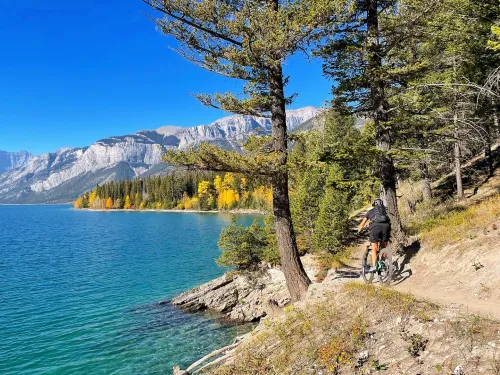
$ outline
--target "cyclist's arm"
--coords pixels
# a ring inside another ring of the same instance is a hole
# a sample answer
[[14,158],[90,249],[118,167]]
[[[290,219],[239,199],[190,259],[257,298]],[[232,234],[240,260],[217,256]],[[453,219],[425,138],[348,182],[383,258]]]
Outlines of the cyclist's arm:
[[366,225],[367,225],[368,219],[369,218],[364,217],[358,227],[358,232],[361,232]]

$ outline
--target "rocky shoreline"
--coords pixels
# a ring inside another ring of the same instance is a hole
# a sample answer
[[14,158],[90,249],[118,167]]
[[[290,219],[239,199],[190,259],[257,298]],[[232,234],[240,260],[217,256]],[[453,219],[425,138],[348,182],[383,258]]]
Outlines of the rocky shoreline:
[[81,208],[75,208],[76,210],[87,211],[117,212],[156,212],[179,213],[216,213],[237,214],[260,215],[265,215],[268,213],[265,211],[254,209],[245,209],[223,210],[210,210],[206,211],[200,210],[192,210],[170,209],[142,209],[138,210],[134,209],[103,209]]
[[[222,316],[230,321],[239,323],[250,322],[255,322],[268,315],[274,310],[287,305],[291,300],[287,289],[283,272],[276,268],[268,268],[255,272],[230,272],[218,278],[196,287],[177,296],[170,301],[171,304],[187,312],[213,311],[222,314]],[[309,277],[313,280],[318,270],[311,256],[305,256],[302,260]]]

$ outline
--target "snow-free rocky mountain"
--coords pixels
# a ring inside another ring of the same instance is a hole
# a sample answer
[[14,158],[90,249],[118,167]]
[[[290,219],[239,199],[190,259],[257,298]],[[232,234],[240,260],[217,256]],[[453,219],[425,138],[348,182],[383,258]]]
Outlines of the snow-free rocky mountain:
[[[0,152],[0,203],[61,203],[73,201],[77,196],[107,181],[152,175],[164,172],[168,167],[161,161],[161,146],[174,149],[185,149],[207,141],[229,150],[240,150],[242,142],[251,134],[265,134],[271,131],[271,119],[249,116],[229,116],[209,124],[186,128],[167,126],[154,130],[140,131],[135,134],[109,137],[98,141],[90,146],[82,148],[64,148],[37,157],[26,152],[14,153]],[[290,132],[298,128],[304,123],[316,117],[321,110],[312,106],[287,112],[287,125]]]

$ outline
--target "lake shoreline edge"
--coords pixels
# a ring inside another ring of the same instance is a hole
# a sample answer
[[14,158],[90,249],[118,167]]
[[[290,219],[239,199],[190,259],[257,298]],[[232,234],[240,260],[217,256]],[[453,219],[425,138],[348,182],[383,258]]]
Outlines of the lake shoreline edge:
[[142,209],[138,210],[134,209],[102,209],[80,208],[72,208],[78,211],[101,212],[148,212],[171,213],[199,213],[222,214],[231,214],[254,215],[267,215],[268,212],[266,211],[254,209],[247,209],[225,210],[195,210],[165,209]]

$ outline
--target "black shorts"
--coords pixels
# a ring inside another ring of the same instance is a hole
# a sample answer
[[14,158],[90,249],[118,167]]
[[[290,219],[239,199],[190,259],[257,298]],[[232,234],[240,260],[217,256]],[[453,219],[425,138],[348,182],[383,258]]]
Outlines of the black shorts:
[[370,242],[372,243],[376,243],[380,241],[383,242],[388,242],[390,238],[390,224],[386,223],[376,223],[370,227]]

